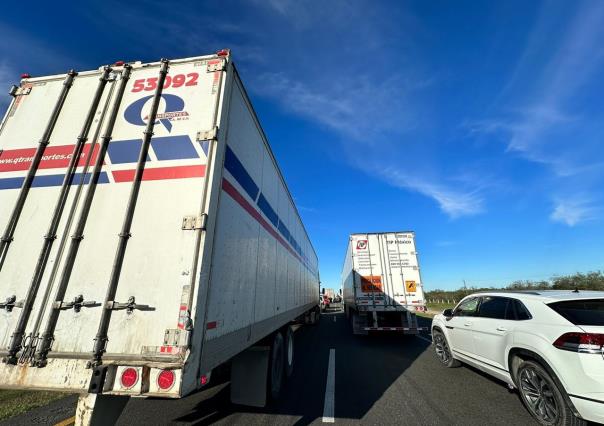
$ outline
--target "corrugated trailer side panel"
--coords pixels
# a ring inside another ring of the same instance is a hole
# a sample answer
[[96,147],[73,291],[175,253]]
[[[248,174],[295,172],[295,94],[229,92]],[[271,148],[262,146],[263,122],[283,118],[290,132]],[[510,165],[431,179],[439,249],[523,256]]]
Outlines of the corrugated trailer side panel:
[[221,132],[227,132],[221,193],[217,213],[210,278],[208,310],[206,316],[206,334],[203,351],[202,368],[209,370],[318,304],[316,298],[319,291],[317,258],[241,82],[235,72],[229,103],[228,124],[221,123]]
[[342,271],[341,276],[342,289],[343,293],[344,303],[349,306],[355,307],[355,300],[354,277],[354,272],[352,262],[352,240],[349,238],[346,254]]

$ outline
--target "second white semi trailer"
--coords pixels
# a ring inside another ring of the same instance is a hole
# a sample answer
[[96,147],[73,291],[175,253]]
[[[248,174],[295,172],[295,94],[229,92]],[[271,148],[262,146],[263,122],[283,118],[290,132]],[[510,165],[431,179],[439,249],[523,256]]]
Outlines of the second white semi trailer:
[[344,307],[346,315],[351,321],[354,334],[367,334],[371,331],[396,331],[415,335],[422,329],[418,325],[416,312],[426,310],[426,306],[415,244],[415,234],[411,232],[387,232],[385,233],[374,233],[352,234],[349,241],[341,277],[344,299]]
[[228,50],[213,55],[150,63],[119,63],[91,71],[33,78],[26,76],[11,91],[13,98],[0,130],[0,277],[0,388],[57,390],[81,394],[77,417],[78,424],[111,423],[129,396],[180,398],[206,385],[215,367],[231,363],[231,395],[233,402],[262,406],[268,396],[278,396],[282,380],[293,370],[293,322],[318,322],[319,271],[317,257]]

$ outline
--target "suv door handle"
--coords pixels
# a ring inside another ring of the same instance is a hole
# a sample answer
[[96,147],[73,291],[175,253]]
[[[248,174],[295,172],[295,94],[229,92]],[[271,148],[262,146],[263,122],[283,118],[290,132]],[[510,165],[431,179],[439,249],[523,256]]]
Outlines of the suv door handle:
[[466,322],[465,321],[464,326],[472,326],[473,323],[471,322]]
[[500,326],[496,328],[497,331],[501,331],[503,332],[507,331],[507,328],[502,326]]

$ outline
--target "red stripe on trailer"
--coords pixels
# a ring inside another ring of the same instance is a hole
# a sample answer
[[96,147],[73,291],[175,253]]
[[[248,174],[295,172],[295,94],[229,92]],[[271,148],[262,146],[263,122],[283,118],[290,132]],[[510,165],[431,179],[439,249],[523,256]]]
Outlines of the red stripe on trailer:
[[211,321],[213,322],[208,322],[206,327],[208,330],[217,328],[217,322],[215,321]]
[[[150,181],[151,180],[163,180],[189,178],[201,177],[205,177],[205,165],[192,165],[187,166],[159,167],[144,169],[142,180]],[[132,182],[135,174],[135,170],[114,170],[112,173],[116,182],[118,183],[127,182]]]
[[[25,148],[21,149],[5,150],[0,152],[0,172],[22,171],[28,170],[35,154],[37,148]],[[65,168],[69,165],[75,145],[63,145],[59,146],[48,146],[45,151],[39,166],[39,169]],[[86,158],[92,145],[87,143],[84,147],[78,163],[78,167],[84,166]],[[91,164],[95,162],[99,147],[96,145],[92,155]]]
[[223,179],[222,186],[223,190],[229,194],[233,199],[257,221],[284,247],[298,260],[303,263],[301,258],[277,232],[272,227],[262,216],[238,191],[227,179]]

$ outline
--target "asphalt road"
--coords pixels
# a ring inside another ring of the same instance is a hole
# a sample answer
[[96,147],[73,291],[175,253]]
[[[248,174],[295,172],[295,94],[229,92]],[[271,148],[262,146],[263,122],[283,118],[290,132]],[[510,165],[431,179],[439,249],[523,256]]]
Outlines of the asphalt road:
[[[448,369],[441,366],[432,352],[428,337],[405,337],[394,334],[369,336],[353,336],[343,312],[323,314],[319,327],[304,326],[295,333],[295,371],[291,379],[287,382],[281,400],[266,408],[260,409],[231,405],[229,401],[229,386],[227,381],[217,383],[201,392],[180,400],[131,399],[120,419],[119,425],[209,424],[236,425],[295,425],[323,423],[330,352],[333,348],[333,364],[335,368],[333,392],[333,416],[336,424],[464,425],[532,425],[536,424],[524,408],[517,394],[509,391],[505,385],[469,367]],[[51,423],[72,416],[75,412],[74,398],[63,400],[10,421],[11,425],[41,423]]]

